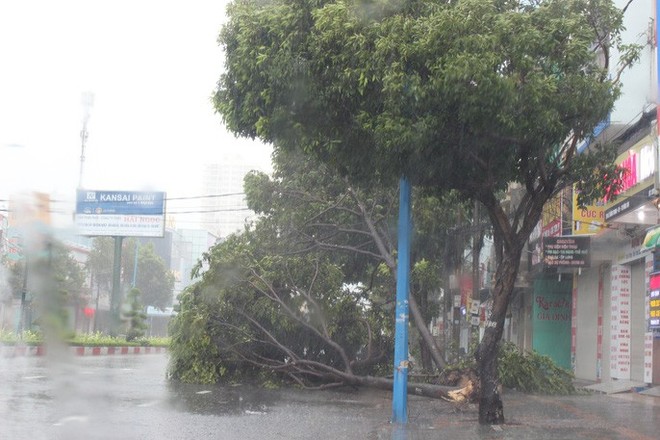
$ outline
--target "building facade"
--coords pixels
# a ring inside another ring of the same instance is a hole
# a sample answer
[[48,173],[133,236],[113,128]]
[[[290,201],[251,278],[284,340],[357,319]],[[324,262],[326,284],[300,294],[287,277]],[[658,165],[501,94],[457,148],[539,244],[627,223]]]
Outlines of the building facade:
[[550,356],[560,365],[572,369],[578,379],[600,382],[627,380],[649,384],[660,384],[660,319],[653,318],[660,313],[660,287],[652,289],[653,272],[658,269],[655,243],[648,238],[658,230],[660,194],[658,134],[658,58],[656,3],[649,0],[632,3],[616,0],[618,7],[626,6],[624,42],[643,45],[639,62],[622,74],[622,93],[609,118],[598,127],[592,139],[582,145],[579,151],[584,152],[600,143],[617,143],[619,155],[615,162],[626,171],[622,189],[615,199],[598,201],[590,206],[579,208],[572,188],[546,205],[545,214],[536,234],[530,238],[526,277],[529,281],[518,301],[521,312],[516,318],[523,330],[517,341],[521,346]]

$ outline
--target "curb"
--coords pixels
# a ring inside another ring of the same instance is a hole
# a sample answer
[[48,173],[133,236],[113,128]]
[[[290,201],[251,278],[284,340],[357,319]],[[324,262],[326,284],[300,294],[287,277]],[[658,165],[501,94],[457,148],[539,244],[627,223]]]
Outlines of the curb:
[[[164,347],[140,346],[98,346],[94,347],[84,346],[68,346],[68,352],[75,356],[91,356],[114,355],[154,354],[164,353],[168,350]],[[46,347],[41,345],[33,346],[20,345],[18,346],[0,346],[0,358],[38,356],[44,356],[46,353]]]

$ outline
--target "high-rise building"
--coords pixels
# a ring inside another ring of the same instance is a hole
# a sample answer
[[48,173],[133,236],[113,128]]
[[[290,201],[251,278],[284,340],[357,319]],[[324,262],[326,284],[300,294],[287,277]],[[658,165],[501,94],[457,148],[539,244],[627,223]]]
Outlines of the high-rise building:
[[175,292],[177,295],[190,284],[195,281],[192,277],[192,269],[202,257],[218,240],[216,236],[205,230],[197,229],[177,229],[176,234],[176,239],[174,244],[179,248],[178,263],[175,273],[177,280],[175,284]]
[[240,150],[236,152],[223,154],[218,162],[208,164],[204,167],[202,188],[205,194],[209,196],[200,208],[203,227],[219,237],[223,238],[244,228],[245,223],[254,217],[254,213],[248,209],[243,190],[243,180],[246,174],[252,171],[270,172],[269,165],[263,162],[263,154],[250,154],[250,151]]

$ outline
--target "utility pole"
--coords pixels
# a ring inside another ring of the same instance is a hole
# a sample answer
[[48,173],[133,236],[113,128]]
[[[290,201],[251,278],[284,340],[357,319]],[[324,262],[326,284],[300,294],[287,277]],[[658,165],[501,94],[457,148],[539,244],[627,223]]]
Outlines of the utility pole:
[[93,107],[94,99],[94,94],[91,92],[84,92],[82,95],[81,101],[83,108],[82,129],[80,133],[81,141],[81,147],[80,166],[78,188],[82,188],[83,167],[85,158],[85,151],[87,139],[89,135],[87,128],[88,122],[91,115],[91,108]]
[[138,269],[138,262],[139,242],[137,238],[135,240],[135,246],[134,265],[133,272],[132,287],[135,288],[136,286],[137,275]]
[[23,282],[21,292],[21,300],[19,321],[18,330],[18,336],[22,341],[23,334],[26,318],[26,308],[28,285],[28,258],[26,253],[24,260],[25,264],[23,276]]
[[120,323],[120,318],[121,290],[120,284],[121,280],[120,273],[121,275],[121,260],[123,236],[114,236],[114,253],[113,272],[112,289],[110,309],[111,314],[110,321],[110,334],[114,336],[118,334]]
[[395,337],[393,399],[393,410],[392,423],[407,424],[407,398],[408,356],[409,293],[410,251],[411,223],[411,183],[403,176],[400,180],[400,200],[398,226],[398,250],[397,273]]

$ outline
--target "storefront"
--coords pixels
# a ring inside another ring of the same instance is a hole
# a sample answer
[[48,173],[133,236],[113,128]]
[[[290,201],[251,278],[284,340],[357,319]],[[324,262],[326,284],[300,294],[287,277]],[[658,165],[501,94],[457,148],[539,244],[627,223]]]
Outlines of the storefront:
[[608,227],[592,236],[594,266],[575,275],[573,294],[572,365],[577,378],[600,381],[621,380],[625,379],[648,383],[658,383],[660,364],[653,359],[659,349],[654,338],[657,334],[650,326],[650,305],[659,303],[650,303],[649,283],[653,267],[653,253],[644,244],[646,234],[658,221],[656,178],[657,149],[651,135],[636,137],[615,162],[627,171],[622,190],[614,200],[606,201],[604,208],[604,220]]

